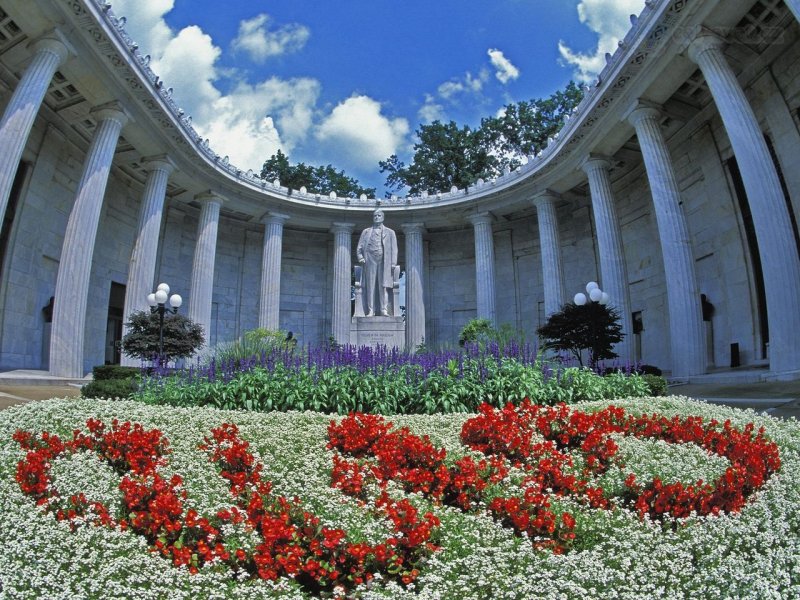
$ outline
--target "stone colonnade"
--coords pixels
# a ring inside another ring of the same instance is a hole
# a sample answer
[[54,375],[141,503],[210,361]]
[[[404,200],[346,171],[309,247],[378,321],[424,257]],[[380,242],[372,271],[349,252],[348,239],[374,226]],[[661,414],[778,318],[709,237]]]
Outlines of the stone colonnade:
[[[757,119],[723,51],[724,39],[703,30],[688,47],[688,57],[698,65],[705,78],[737,159],[751,207],[763,270],[770,330],[770,364],[774,373],[796,369],[800,359],[800,257],[785,250],[794,246],[791,222],[777,173]],[[92,110],[97,125],[83,168],[66,229],[56,284],[50,355],[50,372],[56,376],[77,377],[83,376],[83,350],[90,271],[101,210],[116,145],[130,115],[115,101]],[[680,194],[666,143],[661,133],[659,108],[643,102],[628,115],[639,140],[651,191],[664,261],[674,376],[687,376],[704,372],[706,356],[691,241],[681,207]],[[16,170],[51,79],[61,64],[71,55],[71,49],[59,31],[53,31],[30,43],[33,55],[0,119],[0,144],[6,156],[0,168],[0,218],[5,210]],[[589,156],[583,164],[589,183],[599,249],[601,284],[621,313],[626,340],[617,349],[622,360],[632,360],[632,328],[626,266],[610,177],[611,162],[602,156]],[[145,160],[148,173],[130,265],[125,314],[144,307],[145,294],[152,289],[167,182],[175,166],[167,155]],[[202,205],[192,272],[188,314],[209,332],[219,212],[225,199],[212,191],[197,198]],[[565,301],[564,279],[555,207],[558,196],[546,192],[533,198],[538,215],[546,314],[551,314]],[[265,219],[259,326],[275,329],[279,327],[280,273],[283,226],[289,216],[269,213]],[[491,214],[483,212],[467,218],[474,229],[477,315],[496,324],[495,265]],[[425,313],[422,277],[422,223],[405,223],[406,248],[408,344],[412,348],[425,340]],[[334,235],[334,273],[333,332],[337,341],[349,338],[352,223],[335,223],[331,230]],[[800,16],[800,1],[786,0],[787,7]]]
[[[148,174],[142,199],[135,242],[130,261],[123,314],[125,320],[133,312],[149,309],[145,298],[153,289],[163,210],[169,176],[173,171],[176,165],[165,155],[146,159],[143,162]],[[140,361],[123,355],[120,363],[126,366],[137,366]],[[123,333],[128,332],[125,327]]]

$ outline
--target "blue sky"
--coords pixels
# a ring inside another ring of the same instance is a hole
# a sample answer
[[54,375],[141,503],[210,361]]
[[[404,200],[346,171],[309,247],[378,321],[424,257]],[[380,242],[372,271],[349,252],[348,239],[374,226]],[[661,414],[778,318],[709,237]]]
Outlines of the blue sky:
[[259,172],[262,162],[280,148],[295,162],[332,164],[382,193],[384,178],[376,164],[394,152],[407,162],[418,125],[436,118],[476,126],[482,117],[495,114],[507,103],[550,95],[571,80],[591,82],[603,65],[605,52],[611,52],[630,26],[629,15],[641,12],[645,0],[286,0],[282,2],[183,0],[113,0],[114,14],[128,18],[126,28],[145,54],[150,54],[153,69],[173,91],[176,102],[192,117],[195,128],[210,141],[213,149],[239,167]]

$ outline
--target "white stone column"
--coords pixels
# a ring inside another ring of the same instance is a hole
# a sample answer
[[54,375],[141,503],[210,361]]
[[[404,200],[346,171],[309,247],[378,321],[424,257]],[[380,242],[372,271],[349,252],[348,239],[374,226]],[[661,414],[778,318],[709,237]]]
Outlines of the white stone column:
[[555,203],[561,196],[550,191],[533,198],[537,211],[543,279],[545,314],[545,318],[560,311],[565,302],[565,295],[563,268],[562,264],[558,226]]
[[423,223],[403,223],[402,228],[405,235],[405,251],[406,273],[405,282],[406,298],[405,302],[406,310],[406,342],[408,350],[412,352],[421,344],[425,342],[426,333],[425,324],[426,315],[425,311],[423,287],[423,274],[424,270],[423,255],[423,235],[425,231]]
[[800,133],[795,125],[792,114],[771,70],[766,70],[756,82],[754,86],[760,96],[762,105],[761,112],[766,121],[777,157],[783,171],[783,177],[789,192],[793,210],[796,217],[800,218],[800,170],[794,167],[797,151],[800,146]]
[[32,43],[30,47],[34,52],[33,60],[27,67],[14,92],[0,120],[0,145],[3,155],[0,165],[0,223],[4,216],[16,172],[32,127],[46,92],[54,74],[58,67],[70,53],[70,49],[58,32],[53,31]]
[[259,327],[271,330],[279,330],[280,304],[281,265],[283,230],[284,223],[289,219],[288,215],[269,212],[264,218],[265,230],[262,259],[262,268],[259,322]]
[[621,363],[630,363],[634,362],[632,337],[633,333],[626,266],[619,223],[616,213],[614,197],[609,174],[610,164],[608,159],[600,157],[590,157],[582,166],[588,177],[600,257],[601,288],[610,295],[609,304],[618,310],[622,326],[623,340],[614,347]]
[[352,278],[352,235],[355,224],[347,222],[332,223],[331,231],[334,235],[333,274],[332,330],[333,339],[339,344],[349,344],[352,312],[351,292]]
[[215,261],[220,211],[224,198],[212,192],[208,192],[194,197],[200,202],[202,207],[198,225],[196,246],[194,254],[189,299],[188,317],[202,327],[207,347],[211,346],[211,316]]
[[[136,237],[130,260],[123,315],[125,324],[133,312],[149,309],[146,298],[148,294],[154,291],[154,281],[161,223],[168,179],[175,167],[174,163],[165,155],[143,159],[143,166],[148,170],[148,174],[142,198]],[[122,354],[121,364],[125,366],[139,366],[140,360]],[[128,330],[127,326],[123,325],[123,335],[127,334]]]
[[56,284],[50,350],[50,375],[73,378],[84,376],[83,354],[86,314],[93,253],[105,192],[115,150],[122,128],[128,120],[128,115],[115,103],[96,108],[93,112],[98,124],[84,164],[82,176],[77,188],[75,201],[66,227]]
[[800,265],[788,211],[775,167],[755,115],[722,50],[724,41],[714,34],[703,32],[689,46],[689,55],[699,66],[710,89],[734,151],[749,201],[761,259],[766,297],[770,345],[770,370],[776,373],[800,369]]
[[641,104],[629,115],[629,120],[635,127],[647,172],[659,234],[665,273],[669,318],[672,377],[684,377],[706,373],[705,329],[702,318],[700,295],[697,285],[691,239],[681,205],[681,196],[668,148],[660,127],[661,111],[655,107]]
[[495,275],[493,234],[492,229],[493,217],[488,213],[480,213],[467,218],[472,223],[474,230],[476,277],[477,311],[477,317],[487,319],[491,322],[492,326],[496,326]]

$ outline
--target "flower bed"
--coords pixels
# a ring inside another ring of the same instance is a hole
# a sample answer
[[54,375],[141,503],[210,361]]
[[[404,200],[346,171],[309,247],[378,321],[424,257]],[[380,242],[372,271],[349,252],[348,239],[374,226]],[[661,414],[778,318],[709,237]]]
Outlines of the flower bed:
[[677,398],[560,407],[484,408],[480,414],[392,417],[354,416],[334,421],[317,413],[254,414],[197,409],[167,409],[126,402],[53,400],[0,412],[0,584],[7,597],[164,597],[305,597],[322,593],[368,598],[671,597],[797,597],[800,593],[800,477],[800,428],[797,424]]
[[512,345],[501,350],[495,343],[483,347],[469,345],[463,349],[420,354],[401,353],[395,349],[345,346],[337,349],[308,348],[302,353],[277,349],[246,360],[211,361],[206,367],[156,373],[151,377],[146,377],[135,397],[149,404],[180,406],[208,406],[221,409],[266,411],[310,410],[343,415],[353,411],[387,414],[426,414],[474,412],[482,402],[487,401],[497,406],[529,398],[539,403],[573,402],[628,397],[644,397],[652,394],[646,379],[635,373],[615,372],[602,377],[589,369],[542,362],[532,349]]

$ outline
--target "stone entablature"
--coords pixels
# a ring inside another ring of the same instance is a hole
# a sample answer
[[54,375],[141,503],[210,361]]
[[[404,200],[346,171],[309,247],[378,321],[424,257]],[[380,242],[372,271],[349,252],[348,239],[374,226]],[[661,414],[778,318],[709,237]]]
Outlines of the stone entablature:
[[[146,109],[150,115],[170,137],[170,142],[180,147],[186,159],[207,169],[211,169],[234,183],[278,201],[311,206],[362,208],[371,210],[378,206],[410,209],[451,205],[488,198],[534,179],[550,179],[562,164],[574,169],[571,159],[585,138],[599,136],[602,128],[615,127],[618,123],[604,123],[604,117],[612,105],[616,106],[631,81],[666,44],[671,42],[689,0],[648,0],[640,15],[631,15],[631,28],[614,53],[606,56],[606,64],[594,87],[588,88],[584,99],[564,127],[540,154],[528,157],[528,162],[515,170],[508,170],[496,179],[479,182],[467,189],[456,189],[390,199],[340,198],[334,194],[309,194],[301,190],[291,190],[275,182],[263,181],[250,170],[245,172],[214,152],[208,139],[203,139],[191,124],[191,116],[185,114],[172,99],[172,90],[150,69],[150,55],[143,55],[137,44],[125,31],[125,17],[116,15],[106,0],[68,0],[68,12],[82,31],[101,51],[105,60],[123,80],[129,91]],[[546,190],[548,181],[539,191]]]

